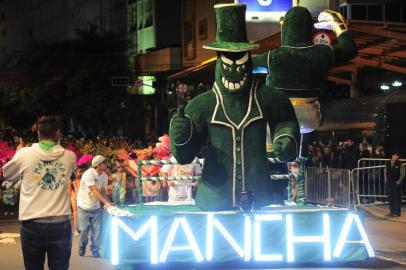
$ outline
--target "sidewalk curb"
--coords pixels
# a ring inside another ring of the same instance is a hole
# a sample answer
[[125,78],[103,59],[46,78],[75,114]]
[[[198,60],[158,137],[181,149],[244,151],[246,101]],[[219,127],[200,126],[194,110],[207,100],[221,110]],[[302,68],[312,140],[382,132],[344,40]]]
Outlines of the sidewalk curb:
[[396,263],[400,265],[406,266],[406,262],[396,259],[394,259],[389,257],[378,255],[376,255],[376,258],[383,260],[390,261]]
[[403,216],[395,218],[393,217],[388,217],[384,214],[378,212],[380,211],[376,211],[370,207],[369,208],[366,204],[365,206],[357,206],[358,209],[363,211],[373,217],[378,219],[392,221],[402,223],[406,223],[406,219],[404,217],[405,213],[403,213]]

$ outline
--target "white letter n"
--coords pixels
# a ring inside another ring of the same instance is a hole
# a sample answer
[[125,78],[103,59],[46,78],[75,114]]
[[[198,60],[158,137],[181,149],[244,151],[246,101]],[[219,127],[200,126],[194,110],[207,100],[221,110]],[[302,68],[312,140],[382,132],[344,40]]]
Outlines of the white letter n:
[[221,234],[242,259],[243,257],[245,261],[249,261],[251,258],[251,221],[249,217],[245,217],[245,222],[244,241],[245,239],[244,251],[242,248],[235,240],[219,221],[215,219],[213,214],[208,214],[207,218],[206,253],[206,261],[212,261],[213,255],[213,243],[214,239],[213,230],[215,226]]

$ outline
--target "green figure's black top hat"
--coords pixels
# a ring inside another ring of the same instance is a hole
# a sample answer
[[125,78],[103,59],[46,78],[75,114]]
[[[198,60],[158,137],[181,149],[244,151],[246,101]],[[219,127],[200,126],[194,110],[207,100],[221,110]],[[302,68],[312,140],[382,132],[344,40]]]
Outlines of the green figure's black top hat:
[[203,48],[212,50],[230,52],[240,52],[256,49],[260,46],[257,44],[252,44],[247,41],[247,34],[246,30],[245,17],[246,5],[242,4],[218,4],[214,6],[216,17],[217,26],[216,35],[216,40],[207,44],[203,45]]

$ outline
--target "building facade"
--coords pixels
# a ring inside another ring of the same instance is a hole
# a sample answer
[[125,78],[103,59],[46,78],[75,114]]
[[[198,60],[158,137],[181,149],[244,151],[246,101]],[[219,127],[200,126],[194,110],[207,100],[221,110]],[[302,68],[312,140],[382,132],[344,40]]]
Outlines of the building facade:
[[2,37],[0,41],[0,60],[4,61],[8,55],[25,52],[29,51],[31,45],[40,43],[45,44],[49,44],[66,40],[71,40],[77,38],[77,29],[85,29],[95,25],[100,32],[110,31],[119,34],[127,34],[127,26],[128,22],[127,13],[127,0],[17,0],[2,0],[0,3],[0,22],[1,28],[0,36]]

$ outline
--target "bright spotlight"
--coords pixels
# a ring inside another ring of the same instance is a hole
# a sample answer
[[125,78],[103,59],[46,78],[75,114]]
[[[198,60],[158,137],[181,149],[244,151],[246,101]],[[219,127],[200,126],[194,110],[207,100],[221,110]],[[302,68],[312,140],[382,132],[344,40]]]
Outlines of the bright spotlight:
[[383,90],[388,90],[391,88],[387,85],[384,84],[380,86],[380,89]]
[[392,86],[397,87],[398,87],[402,86],[402,82],[395,80],[392,84]]

